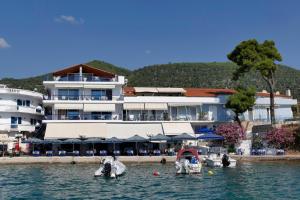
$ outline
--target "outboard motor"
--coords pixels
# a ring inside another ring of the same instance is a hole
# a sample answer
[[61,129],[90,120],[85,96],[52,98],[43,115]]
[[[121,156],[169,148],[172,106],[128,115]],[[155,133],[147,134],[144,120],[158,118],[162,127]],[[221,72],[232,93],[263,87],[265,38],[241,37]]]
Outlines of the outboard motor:
[[112,167],[110,162],[109,164],[108,162],[104,164],[104,169],[103,167],[102,173],[105,175],[103,176],[110,177],[111,175],[111,171]]
[[222,161],[223,167],[227,167],[231,164],[230,163],[228,155],[224,154],[222,158]]

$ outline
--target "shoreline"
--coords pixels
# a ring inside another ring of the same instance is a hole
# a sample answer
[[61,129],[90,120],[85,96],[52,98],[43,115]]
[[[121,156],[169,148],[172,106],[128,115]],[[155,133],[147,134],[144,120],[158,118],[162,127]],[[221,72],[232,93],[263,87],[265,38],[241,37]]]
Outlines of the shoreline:
[[[0,165],[7,164],[69,164],[73,162],[80,164],[99,164],[101,160],[105,158],[105,156],[93,156],[89,157],[83,156],[66,156],[62,157],[56,156],[49,157],[43,156],[36,157],[28,156],[22,156],[20,157],[0,157]],[[229,155],[234,159],[235,159],[239,162],[267,162],[296,161],[300,161],[300,155],[295,155],[273,156],[251,156]],[[167,163],[174,163],[176,159],[176,156],[118,156],[118,160],[125,163],[159,163],[164,158]]]

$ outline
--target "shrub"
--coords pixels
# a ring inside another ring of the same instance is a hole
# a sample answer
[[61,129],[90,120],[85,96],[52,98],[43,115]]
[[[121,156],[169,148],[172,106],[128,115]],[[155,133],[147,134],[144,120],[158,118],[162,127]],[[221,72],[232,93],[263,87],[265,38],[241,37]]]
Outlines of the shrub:
[[266,138],[267,143],[271,146],[277,148],[287,148],[294,144],[295,140],[294,132],[291,129],[287,128],[275,128],[273,129],[267,133]]
[[229,145],[233,145],[238,143],[240,140],[245,138],[245,133],[240,126],[236,123],[225,123],[227,124],[222,124],[217,127],[216,129],[216,133],[223,136],[224,138],[225,144]]

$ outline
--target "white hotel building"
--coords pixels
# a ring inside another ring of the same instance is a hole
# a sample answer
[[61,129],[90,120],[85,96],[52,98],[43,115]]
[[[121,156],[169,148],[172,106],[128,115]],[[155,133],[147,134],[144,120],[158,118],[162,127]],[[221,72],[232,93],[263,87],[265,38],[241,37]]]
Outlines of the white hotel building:
[[[97,137],[108,138],[112,137],[127,138],[136,134],[146,137],[160,133],[167,135],[177,135],[183,133],[194,134],[198,127],[205,126],[212,126],[217,123],[231,121],[233,117],[231,111],[225,108],[225,104],[229,95],[233,94],[234,90],[226,89],[177,88],[161,88],[125,87],[126,81],[124,76],[120,76],[85,65],[81,64],[58,71],[53,73],[53,79],[42,82],[49,94],[44,98],[43,104],[47,111],[45,120],[42,122],[46,124],[45,138],[64,138]],[[268,94],[264,93],[257,93],[256,104],[252,111],[248,111],[244,115],[245,120],[263,123],[269,121]],[[285,95],[277,95],[275,99],[276,108],[275,112],[277,121],[283,121],[294,117],[290,106],[297,104],[297,100]]]
[[40,127],[44,115],[44,111],[42,107],[43,94],[31,91],[19,89],[8,88],[4,85],[0,85],[0,141],[5,142],[14,141],[16,137],[30,136],[36,129]]

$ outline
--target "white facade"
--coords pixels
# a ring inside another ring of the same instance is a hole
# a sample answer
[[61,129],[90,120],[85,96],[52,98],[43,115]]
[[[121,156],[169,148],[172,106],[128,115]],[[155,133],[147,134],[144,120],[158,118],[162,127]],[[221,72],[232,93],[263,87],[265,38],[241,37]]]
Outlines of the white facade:
[[[53,79],[42,82],[49,94],[45,96],[43,103],[47,111],[44,122],[47,126],[45,134],[45,138],[68,138],[84,136],[85,137],[118,137],[120,138],[129,137],[135,134],[144,135],[154,135],[159,133],[163,133],[169,135],[177,135],[185,131],[192,134],[192,128],[209,125],[211,127],[214,123],[227,122],[233,120],[233,115],[232,111],[225,108],[226,100],[233,90],[223,89],[196,89],[172,88],[137,87],[133,88],[134,92],[133,95],[124,91],[125,77],[117,75],[84,65],[79,65],[53,73]],[[257,96],[256,104],[252,111],[246,112],[244,115],[245,120],[267,122],[269,118],[268,110],[269,98]],[[287,97],[275,97],[276,108],[275,112],[277,120],[283,120],[293,118],[291,106],[297,104],[297,100]],[[183,131],[180,127],[185,127]]]
[[15,138],[16,134],[29,133],[34,132],[37,126],[41,125],[44,113],[42,106],[42,94],[35,92],[26,90],[9,88],[1,84],[0,91],[0,131],[2,139],[8,137],[11,139]]

